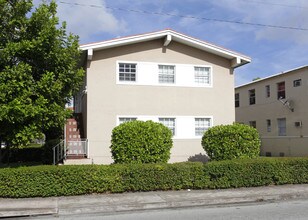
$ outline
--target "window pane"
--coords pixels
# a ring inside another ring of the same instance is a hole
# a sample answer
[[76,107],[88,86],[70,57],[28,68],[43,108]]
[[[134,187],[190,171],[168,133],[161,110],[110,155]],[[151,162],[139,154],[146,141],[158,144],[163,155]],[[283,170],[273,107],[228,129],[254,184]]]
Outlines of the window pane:
[[294,80],[293,82],[293,86],[296,87],[302,86],[301,85],[301,79],[297,79],[299,80]]
[[120,117],[119,120],[119,124],[121,124],[125,122],[134,121],[138,119],[134,117]]
[[239,93],[236,93],[235,96],[235,107],[239,107],[240,106]]
[[119,66],[119,80],[122,81],[136,81],[136,64],[120,63]]
[[166,126],[168,128],[172,131],[173,137],[175,134],[175,118],[159,118],[159,122]]
[[170,65],[159,65],[159,83],[174,83],[175,81],[175,67]]
[[211,119],[209,118],[195,118],[195,136],[202,136],[205,132],[206,131],[210,128],[211,124]]
[[256,98],[255,93],[255,89],[251,89],[253,90],[249,90],[249,101],[250,105],[255,104],[256,103],[255,98]]
[[266,97],[270,97],[270,86],[268,85],[264,88],[266,88]]
[[208,67],[195,67],[195,82],[199,84],[210,84],[210,68]]
[[281,119],[277,119],[278,129],[278,135],[281,136],[286,136],[286,119],[284,118],[279,118]]
[[277,86],[277,99],[285,99],[285,82],[280,82],[282,83],[278,83]]

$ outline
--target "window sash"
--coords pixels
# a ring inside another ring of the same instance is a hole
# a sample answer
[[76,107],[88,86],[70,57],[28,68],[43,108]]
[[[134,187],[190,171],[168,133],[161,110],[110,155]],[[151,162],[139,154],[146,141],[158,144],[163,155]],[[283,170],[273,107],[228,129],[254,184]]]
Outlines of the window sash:
[[301,79],[296,79],[298,80],[294,80],[293,83],[293,87],[297,87],[301,86]]
[[126,122],[138,120],[137,119],[136,117],[120,117],[119,120],[119,124],[125,123]]
[[266,88],[266,97],[270,97],[270,86],[268,85],[264,88]]
[[282,83],[278,83],[277,86],[277,98],[280,99],[280,98],[284,99],[285,97],[285,82],[280,82]]
[[119,63],[119,81],[136,81],[136,66],[138,65],[131,63]]
[[203,135],[211,126],[211,119],[209,118],[195,118],[195,136],[203,136]]
[[239,107],[240,106],[240,102],[239,97],[240,99],[239,93],[236,93],[235,96],[235,107]]
[[209,85],[210,83],[210,68],[208,67],[196,67],[194,68],[195,78],[195,83],[201,84],[205,84]]
[[161,123],[172,131],[173,136],[175,136],[175,118],[159,118],[159,122]]
[[286,136],[286,119],[284,118],[280,118],[282,119],[277,119],[278,129],[278,136]]
[[254,88],[253,90],[249,90],[249,101],[250,105],[255,104],[256,103],[255,99],[256,97]]
[[267,119],[269,120],[266,120],[267,126],[267,132],[271,132],[271,120]]
[[175,66],[169,65],[159,65],[159,83],[175,83]]

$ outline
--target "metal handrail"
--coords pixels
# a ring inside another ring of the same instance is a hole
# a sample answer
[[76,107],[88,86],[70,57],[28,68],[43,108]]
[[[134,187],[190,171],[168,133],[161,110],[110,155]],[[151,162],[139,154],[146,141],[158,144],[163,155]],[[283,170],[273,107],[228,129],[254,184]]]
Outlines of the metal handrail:
[[52,148],[53,152],[53,163],[54,165],[58,164],[61,160],[65,159],[66,155],[65,148],[65,143],[66,142],[62,141],[61,142],[57,144],[57,145]]

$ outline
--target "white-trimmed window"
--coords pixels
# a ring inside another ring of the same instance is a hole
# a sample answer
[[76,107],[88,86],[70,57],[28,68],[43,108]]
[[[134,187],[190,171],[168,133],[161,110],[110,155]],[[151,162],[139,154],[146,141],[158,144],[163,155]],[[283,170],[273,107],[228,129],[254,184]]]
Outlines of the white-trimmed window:
[[159,118],[159,122],[166,126],[168,128],[172,131],[173,136],[175,136],[175,126],[176,128],[175,123],[175,118]]
[[195,136],[202,136],[206,130],[207,131],[210,128],[211,124],[211,119],[209,118],[195,118]]
[[159,83],[171,83],[171,84],[175,83],[175,66],[171,65],[158,65],[159,69]]
[[134,121],[138,119],[135,117],[120,117],[119,120],[119,124],[121,124],[125,122]]
[[210,67],[194,67],[194,73],[195,83],[199,84],[210,85]]
[[131,63],[119,63],[119,81],[123,81],[134,82],[136,81],[136,70],[137,64]]

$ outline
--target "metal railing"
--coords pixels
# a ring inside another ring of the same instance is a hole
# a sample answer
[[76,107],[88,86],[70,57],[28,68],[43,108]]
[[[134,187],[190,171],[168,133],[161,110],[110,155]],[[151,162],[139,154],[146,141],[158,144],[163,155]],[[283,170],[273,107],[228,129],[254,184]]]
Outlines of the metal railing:
[[65,151],[65,143],[66,142],[62,141],[61,142],[52,148],[53,152],[53,164],[55,165],[64,160],[66,156]]
[[82,139],[80,140],[71,140],[66,142],[66,156],[80,156],[87,157],[88,153],[88,140],[86,139]]

